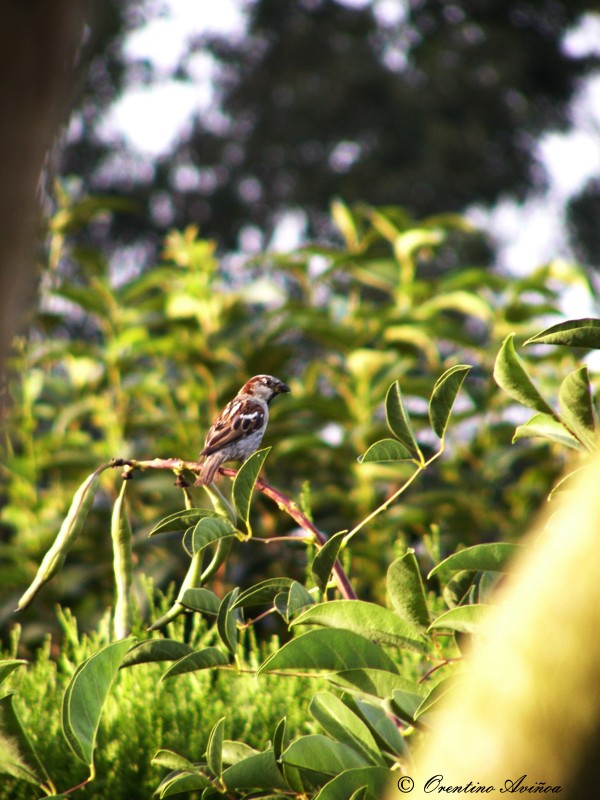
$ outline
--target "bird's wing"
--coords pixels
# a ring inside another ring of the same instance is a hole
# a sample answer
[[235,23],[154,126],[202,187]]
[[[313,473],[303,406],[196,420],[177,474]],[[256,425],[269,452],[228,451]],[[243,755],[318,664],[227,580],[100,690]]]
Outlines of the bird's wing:
[[202,456],[207,456],[242,438],[250,435],[262,429],[265,422],[265,405],[251,398],[234,398],[225,408],[211,427],[207,435],[204,447],[200,454]]

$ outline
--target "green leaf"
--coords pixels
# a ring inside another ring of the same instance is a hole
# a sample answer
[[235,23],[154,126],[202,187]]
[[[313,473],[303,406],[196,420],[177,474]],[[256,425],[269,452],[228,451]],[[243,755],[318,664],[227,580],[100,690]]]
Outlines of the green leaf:
[[303,585],[296,581],[293,581],[287,593],[283,592],[277,595],[274,599],[274,606],[288,624],[293,616],[301,610],[315,602],[312,596]]
[[433,707],[437,704],[451,691],[455,688],[461,679],[461,674],[454,670],[452,673],[438,682],[431,690],[424,699],[415,713],[415,719],[419,718],[425,714],[431,711]]
[[300,770],[315,774],[326,779],[335,776],[348,769],[369,765],[367,760],[352,747],[319,734],[310,734],[302,737],[291,743],[282,755],[282,761]]
[[0,699],[0,772],[42,787],[49,784],[49,777],[28,735],[22,726],[19,718],[13,706],[13,694],[10,693]]
[[394,439],[387,438],[374,443],[369,447],[365,453],[357,459],[361,463],[415,460],[413,454],[400,442]]
[[317,692],[313,697],[309,705],[309,711],[327,733],[334,739],[350,746],[369,762],[376,765],[383,765],[383,760],[376,742],[366,724],[336,696],[327,692]]
[[294,582],[292,578],[283,577],[279,578],[272,578],[262,581],[246,590],[241,592],[231,607],[233,608],[248,607],[272,603],[276,595],[283,591],[288,590]]
[[286,717],[283,717],[278,724],[273,736],[273,748],[275,759],[279,770],[283,775],[283,769],[279,759],[288,744],[286,733],[287,726]]
[[213,592],[205,588],[192,588],[186,590],[179,602],[186,607],[194,611],[204,613],[213,616],[217,616],[220,603],[220,598]]
[[414,435],[409,417],[404,406],[399,382],[395,381],[388,390],[386,397],[386,416],[388,427],[393,434],[404,446],[412,456],[416,456],[420,462],[422,459],[422,455]]
[[499,386],[512,398],[522,404],[539,412],[556,416],[554,411],[541,396],[528,375],[522,360],[516,353],[514,347],[514,334],[510,334],[504,341],[496,359],[494,370],[494,378]]
[[184,531],[191,527],[195,526],[199,521],[207,517],[217,517],[216,512],[211,509],[203,508],[192,508],[178,511],[164,518],[154,526],[149,535],[152,536],[161,533]]
[[310,606],[292,622],[291,626],[306,624],[318,625],[330,628],[341,628],[355,632],[371,640],[398,647],[406,647],[422,652],[427,651],[429,644],[425,635],[413,625],[397,616],[394,612],[377,604],[356,600],[335,600]]
[[352,669],[371,668],[385,670],[397,674],[397,667],[395,663],[379,645],[352,631],[333,628],[331,629],[314,629],[300,635],[288,642],[276,652],[266,659],[259,669],[258,674],[275,670],[300,669],[323,671],[336,671]]
[[169,668],[161,677],[161,681],[189,672],[229,665],[230,661],[229,656],[224,653],[216,647],[208,647],[199,651],[195,651],[183,657]]
[[161,749],[156,752],[151,761],[152,765],[164,767],[172,771],[179,770],[194,770],[194,765],[191,761],[168,749]]
[[225,596],[220,605],[217,616],[217,629],[223,642],[232,655],[236,655],[238,643],[238,631],[237,626],[238,616],[238,612],[234,605],[239,593],[239,588],[236,587]]
[[453,573],[465,570],[483,571],[487,570],[492,571],[506,572],[508,564],[515,555],[522,550],[522,545],[510,543],[488,543],[477,545],[460,550],[442,561],[431,570],[428,576],[429,579],[434,575],[440,575],[444,578]]
[[[465,570],[454,573],[443,588],[442,594],[444,602],[450,608],[465,604],[469,596],[474,591],[475,582],[479,574],[477,571],[469,570]],[[498,574],[496,573],[484,572],[484,574]]]
[[558,323],[529,338],[524,344],[540,344],[563,345],[574,347],[580,347],[592,349],[600,349],[600,319],[592,318],[584,318]]
[[437,629],[446,629],[470,634],[479,632],[486,615],[489,610],[489,606],[484,604],[469,604],[471,605],[458,606],[447,611],[438,616],[430,625],[430,630]]
[[431,622],[421,574],[413,549],[409,549],[406,554],[393,562],[390,566],[387,573],[387,588],[390,601],[395,613],[401,618],[417,628],[427,628]]
[[417,696],[417,705],[421,701],[423,694],[419,686],[396,673],[380,669],[365,668],[344,670],[325,676],[330,683],[351,691],[356,690],[360,693],[383,699],[389,698],[397,691]]
[[208,546],[224,538],[233,537],[235,534],[235,529],[230,521],[222,517],[214,517],[208,516],[199,520],[194,528],[191,537],[193,555],[195,555]]
[[395,756],[406,755],[407,748],[405,742],[396,725],[383,707],[356,697],[351,697],[346,701],[361,718],[369,728],[378,745],[378,747]]
[[317,586],[321,592],[325,592],[337,557],[347,531],[342,531],[333,534],[319,550],[313,560],[311,567],[311,572]]
[[232,498],[236,509],[239,515],[244,522],[247,531],[250,536],[252,532],[250,524],[250,509],[252,494],[260,472],[266,458],[272,448],[268,447],[257,451],[248,458],[241,466],[234,480],[232,490]]
[[362,767],[347,769],[327,783],[315,796],[314,800],[345,800],[352,799],[356,792],[366,786],[365,800],[381,800],[388,792],[393,773],[385,767],[374,766],[372,767]]
[[416,718],[417,712],[423,701],[423,695],[415,692],[401,690],[397,690],[392,693],[391,702],[391,706],[397,716],[413,725]]
[[66,740],[74,754],[89,767],[93,775],[93,755],[98,727],[106,698],[124,657],[134,641],[130,638],[110,643],[95,653],[78,666],[68,685],[63,698],[62,709],[62,729]]
[[551,442],[577,450],[581,451],[585,449],[581,443],[572,435],[562,423],[553,416],[547,414],[539,413],[530,418],[526,423],[517,427],[513,437],[513,442],[523,438],[537,437],[545,439]]
[[197,771],[185,770],[178,770],[167,775],[161,782],[155,791],[155,793],[160,799],[184,793],[202,789],[213,786],[212,782],[208,777]]
[[559,391],[559,406],[563,422],[588,451],[595,451],[598,446],[596,430],[596,421],[587,366],[583,366],[567,375],[561,384]]
[[223,769],[223,745],[224,735],[225,717],[221,717],[213,727],[209,735],[206,753],[206,757],[208,766],[214,775],[219,779],[221,778]]
[[287,790],[288,786],[281,775],[276,763],[273,749],[249,756],[224,770],[222,776],[222,781],[228,789],[259,789],[274,790],[278,789]]
[[126,653],[121,662],[120,667],[122,669],[143,663],[170,661],[176,661],[188,654],[194,652],[192,647],[186,643],[175,640],[174,639],[151,639],[137,643]]
[[108,467],[104,465],[88,476],[75,493],[69,511],[62,524],[54,542],[44,557],[33,582],[19,600],[17,608],[21,611],[30,604],[41,587],[48,581],[60,570],[68,553],[81,532],[93,503],[98,488],[101,472]]
[[467,365],[457,365],[444,372],[434,385],[429,402],[429,417],[432,428],[440,439],[444,438],[449,418],[458,393],[468,373],[472,367]]
[[0,685],[6,680],[13,671],[19,667],[27,664],[28,662],[22,659],[6,659],[0,661]]

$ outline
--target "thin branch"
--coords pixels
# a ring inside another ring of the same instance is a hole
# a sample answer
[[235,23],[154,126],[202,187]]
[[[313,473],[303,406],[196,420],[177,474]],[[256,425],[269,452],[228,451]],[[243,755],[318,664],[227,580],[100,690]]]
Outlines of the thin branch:
[[[308,532],[314,537],[317,547],[321,549],[328,540],[327,536],[316,527],[300,509],[297,504],[277,489],[264,481],[262,478],[258,478],[255,484],[257,490],[274,501],[281,510],[288,514],[300,527]],[[174,471],[179,476],[185,469],[196,473],[199,467],[197,461],[187,461],[180,459],[163,459],[141,460],[121,459],[117,458],[110,462],[111,467],[126,467],[143,470],[150,469],[158,469]],[[333,569],[333,574],[337,588],[344,599],[357,599],[355,592],[340,562],[336,560]],[[219,472],[223,475],[233,479],[237,475],[237,471],[233,469],[220,467]]]

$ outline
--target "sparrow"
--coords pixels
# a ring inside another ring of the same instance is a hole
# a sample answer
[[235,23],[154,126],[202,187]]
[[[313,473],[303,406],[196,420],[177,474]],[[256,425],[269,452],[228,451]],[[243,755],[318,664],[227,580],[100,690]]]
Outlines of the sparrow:
[[268,423],[270,403],[276,395],[289,392],[290,388],[279,379],[269,375],[260,374],[253,377],[247,381],[237,394],[225,407],[213,423],[206,437],[204,447],[199,456],[206,458],[201,465],[195,485],[199,486],[212,483],[220,466],[230,460],[245,460],[259,448]]

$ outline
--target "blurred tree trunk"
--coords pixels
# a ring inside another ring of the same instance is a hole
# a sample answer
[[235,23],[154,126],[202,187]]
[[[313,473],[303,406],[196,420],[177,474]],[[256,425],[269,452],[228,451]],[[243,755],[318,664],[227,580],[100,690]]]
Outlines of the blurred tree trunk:
[[39,225],[38,186],[46,155],[51,146],[59,123],[65,116],[70,102],[77,51],[82,39],[86,3],[81,0],[5,0],[0,11],[0,137],[0,370],[12,337],[22,324],[36,288],[35,248]]

